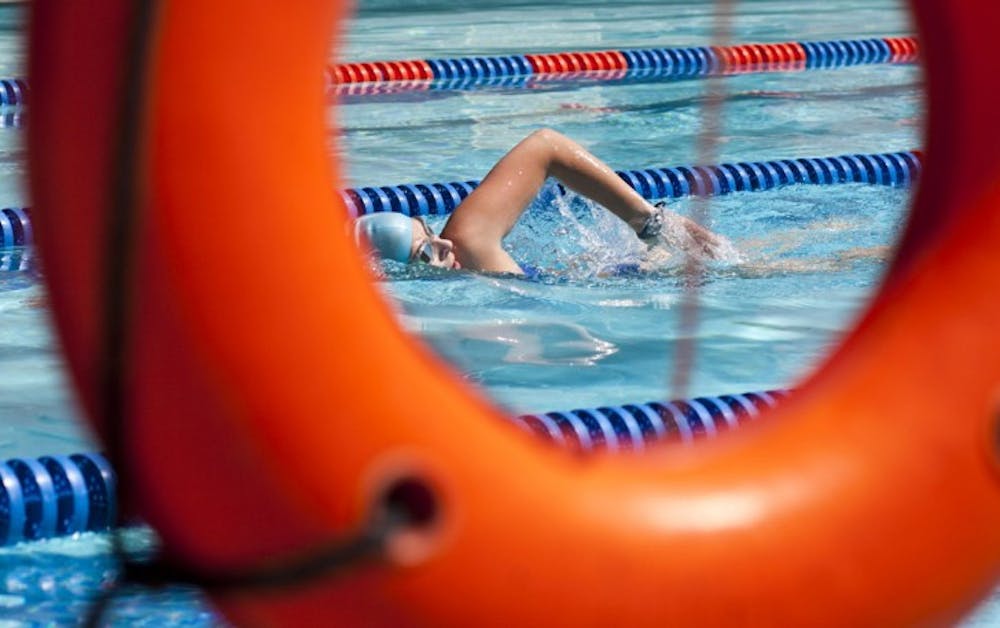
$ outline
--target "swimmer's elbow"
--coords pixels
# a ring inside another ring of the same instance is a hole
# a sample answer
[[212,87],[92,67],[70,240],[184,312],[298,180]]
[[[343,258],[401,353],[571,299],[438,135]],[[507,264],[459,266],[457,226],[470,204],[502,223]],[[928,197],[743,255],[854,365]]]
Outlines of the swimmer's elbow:
[[491,232],[486,226],[478,224],[467,225],[463,222],[458,224],[450,223],[442,233],[441,236],[451,241],[457,249],[471,251],[487,250],[500,245],[502,237]]

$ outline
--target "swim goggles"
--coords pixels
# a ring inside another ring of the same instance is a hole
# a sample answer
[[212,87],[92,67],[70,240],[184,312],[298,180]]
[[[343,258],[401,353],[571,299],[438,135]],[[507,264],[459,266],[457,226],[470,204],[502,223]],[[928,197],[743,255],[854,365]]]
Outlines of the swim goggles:
[[419,262],[430,264],[435,258],[434,253],[435,253],[433,241],[434,234],[426,223],[422,218],[416,218],[421,225],[424,231],[426,238],[422,241],[413,254],[410,259],[410,263]]

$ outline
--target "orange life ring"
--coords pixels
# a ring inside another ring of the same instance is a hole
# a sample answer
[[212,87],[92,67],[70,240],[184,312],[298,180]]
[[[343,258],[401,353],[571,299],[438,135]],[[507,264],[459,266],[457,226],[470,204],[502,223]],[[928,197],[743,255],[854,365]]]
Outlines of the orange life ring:
[[[385,561],[311,580],[299,587],[215,598],[236,621],[282,625],[640,625],[768,623],[779,625],[894,625],[953,621],[989,591],[1000,574],[1000,473],[997,462],[1000,367],[1000,124],[1000,91],[991,80],[1000,5],[987,0],[914,0],[930,90],[926,171],[899,256],[872,307],[831,358],[767,421],[697,448],[582,460],[545,448],[515,428],[394,323],[348,238],[329,156],[323,76],[334,26],[343,9],[328,1],[180,0],[164,3],[156,18],[138,171],[143,194],[133,279],[126,287],[132,322],[127,349],[128,476],[142,501],[134,505],[160,532],[173,555],[205,568],[251,568],[268,559],[307,551],[360,527],[380,485],[412,473],[433,486],[440,509],[435,525],[403,537]],[[102,267],[109,236],[101,226],[108,206],[130,3],[35,1],[32,26],[30,161],[38,237],[61,339],[87,412],[101,430],[97,369],[101,362]],[[259,264],[263,243],[284,252],[282,265]],[[408,377],[377,379],[366,376],[390,368]],[[280,100],[280,116],[261,110]]]

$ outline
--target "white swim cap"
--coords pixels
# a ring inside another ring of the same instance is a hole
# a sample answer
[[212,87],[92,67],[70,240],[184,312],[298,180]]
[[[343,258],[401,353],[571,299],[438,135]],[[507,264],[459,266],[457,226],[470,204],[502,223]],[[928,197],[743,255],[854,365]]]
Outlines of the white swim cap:
[[356,219],[354,231],[356,243],[361,244],[361,233],[383,259],[389,259],[404,263],[409,261],[411,252],[414,222],[411,218],[402,214],[393,212],[382,212],[362,216]]

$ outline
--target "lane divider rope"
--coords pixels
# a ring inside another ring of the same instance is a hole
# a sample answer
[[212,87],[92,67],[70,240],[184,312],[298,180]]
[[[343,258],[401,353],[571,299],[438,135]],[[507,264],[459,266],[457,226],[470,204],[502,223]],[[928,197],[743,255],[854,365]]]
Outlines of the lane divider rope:
[[789,393],[785,390],[764,391],[659,402],[653,402],[523,415],[515,418],[516,422],[551,443],[581,452],[604,451],[640,451],[653,442],[664,441],[690,443],[702,438],[712,437],[757,418],[763,410],[773,407]]
[[[658,441],[690,443],[733,429],[753,420],[788,394],[785,389],[698,398],[550,412],[512,417],[513,423],[551,444],[584,453],[605,450],[611,452],[637,452]],[[116,524],[117,508],[116,476],[105,457],[96,453],[82,453],[65,456],[45,456],[37,458],[16,458],[0,463],[0,547],[81,533],[106,531]]]
[[[619,177],[648,200],[675,199],[695,194],[722,195],[745,191],[761,191],[794,184],[830,185],[834,184],[859,183],[893,186],[908,186],[918,178],[924,157],[919,150],[887,153],[843,155],[832,157],[785,159],[768,161],[728,163],[712,166],[685,166],[616,171]],[[379,212],[393,211],[413,216],[450,214],[480,183],[471,181],[420,183],[342,189],[341,195],[351,214],[355,216]]]
[[712,46],[692,47],[627,49],[511,55],[354,62],[333,65],[328,69],[327,82],[331,85],[404,81],[422,81],[552,75],[566,75],[589,72],[630,72],[661,76],[688,76],[770,71],[788,71],[870,64],[916,62],[920,53],[916,37],[890,37],[868,39],[744,44],[721,47]]
[[[844,155],[835,157],[801,158],[753,162],[726,163],[714,166],[684,166],[616,171],[623,180],[648,200],[675,199],[695,194],[722,195],[746,191],[762,191],[788,185],[805,184],[824,185],[859,183],[892,186],[908,186],[919,177],[923,159],[921,151],[903,151],[890,153]],[[339,192],[352,216],[388,211],[398,212],[413,216],[450,214],[478,185],[478,180],[453,182],[417,183],[344,189]],[[33,245],[30,208],[7,207],[0,209],[0,250]]]
[[31,245],[34,241],[31,223],[31,209],[27,207],[6,207],[0,209],[0,249],[6,249]]
[[[795,71],[869,64],[903,64],[917,62],[920,51],[916,37],[888,37],[867,39],[743,44],[723,47],[712,46],[605,50],[489,56],[350,62],[328,66],[325,77],[329,87],[340,94],[363,95],[378,93],[370,84],[377,83],[452,81],[448,88],[472,87],[478,84],[518,85],[520,80],[530,77],[546,77],[564,80],[595,73],[605,73],[607,78],[648,77],[687,77],[757,72]],[[26,104],[30,93],[27,78],[0,78],[0,106],[17,106]],[[21,119],[11,119],[9,126],[21,126]],[[421,85],[410,85],[415,90]]]
[[28,97],[29,89],[27,80],[23,78],[0,78],[0,105],[13,106],[25,104]]
[[[750,162],[725,163],[713,166],[683,166],[616,171],[623,180],[648,200],[675,199],[695,194],[722,195],[746,191],[762,191],[789,185],[804,184],[825,185],[857,183],[891,186],[908,186],[918,178],[922,167],[923,155],[919,150],[887,153],[842,155],[833,157],[803,158]],[[413,216],[450,214],[478,185],[478,180],[452,182],[416,183],[343,189],[340,193],[351,215],[356,216],[372,213],[391,211]],[[8,207],[0,209],[0,250],[32,245],[31,208]]]
[[117,500],[115,475],[106,459],[99,454],[90,453],[65,456],[44,456],[36,459],[16,458],[0,464],[0,546],[84,532],[108,530],[116,521]]

